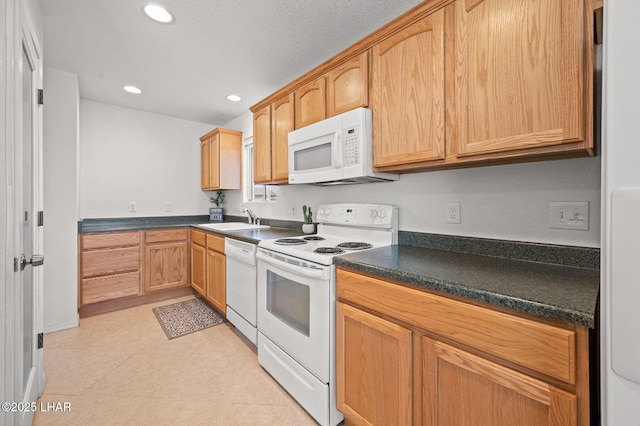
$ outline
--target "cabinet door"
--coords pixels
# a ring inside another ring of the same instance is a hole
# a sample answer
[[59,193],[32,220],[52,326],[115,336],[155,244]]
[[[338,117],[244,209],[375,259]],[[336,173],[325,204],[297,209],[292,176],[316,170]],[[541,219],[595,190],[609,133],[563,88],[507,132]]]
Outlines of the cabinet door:
[[271,144],[271,171],[272,181],[276,183],[288,183],[288,133],[294,130],[294,95],[292,93],[274,102],[271,107],[271,127],[272,131]]
[[191,267],[191,287],[204,297],[206,296],[206,249],[202,246],[191,243],[191,257],[190,261]]
[[575,425],[577,421],[576,396],[561,390],[541,381],[499,365],[480,357],[446,344],[422,336],[422,354],[423,358],[422,389],[423,423],[442,425],[489,425],[493,426],[528,425]]
[[456,100],[456,111],[458,127],[458,156],[466,156],[548,146],[583,140],[585,135],[584,102],[584,53],[585,49],[584,30],[584,1],[580,0],[458,0],[456,4],[456,58],[455,62]]
[[368,51],[367,51],[331,70],[327,75],[327,116],[332,116],[359,107],[366,107],[368,104]]
[[209,138],[206,140],[201,142],[201,188],[206,190],[210,188],[210,151],[211,147]]
[[411,25],[379,43],[372,48],[371,103],[373,114],[373,166],[388,170],[403,169],[403,165],[426,162],[444,158],[445,128],[444,69],[445,65],[444,50],[444,8]]
[[268,106],[253,114],[253,129],[254,133],[253,140],[254,183],[269,183],[271,179],[271,107]]
[[412,420],[412,334],[410,330],[345,304],[338,302],[336,306],[336,364],[337,386],[337,406],[347,419],[356,424],[389,425],[410,425]]
[[227,129],[219,129],[219,134],[217,135],[218,147],[216,162],[217,170],[218,188],[223,189],[241,189],[242,173],[242,132],[235,131]]
[[209,189],[216,189],[220,188],[220,155],[219,157],[220,149],[220,134],[216,133],[209,140],[210,144],[209,159]]
[[145,280],[144,284],[145,292],[149,292],[188,285],[187,279],[188,273],[187,265],[188,253],[188,241],[147,245],[145,248],[145,271],[144,269]]
[[325,77],[323,76],[303,86],[295,91],[295,128],[298,129],[326,118],[326,104]]
[[206,292],[206,300],[210,302],[214,308],[220,312],[224,316],[226,316],[226,259],[225,255],[212,250],[207,250],[207,269]]

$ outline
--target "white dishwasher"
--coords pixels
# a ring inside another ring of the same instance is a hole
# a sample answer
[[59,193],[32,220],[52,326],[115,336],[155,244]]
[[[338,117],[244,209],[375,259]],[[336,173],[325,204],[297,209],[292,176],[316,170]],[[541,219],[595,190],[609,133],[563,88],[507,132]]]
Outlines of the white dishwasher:
[[227,310],[226,315],[228,320],[255,345],[257,344],[257,304],[256,299],[257,295],[256,278],[256,245],[225,237],[226,273],[226,296]]

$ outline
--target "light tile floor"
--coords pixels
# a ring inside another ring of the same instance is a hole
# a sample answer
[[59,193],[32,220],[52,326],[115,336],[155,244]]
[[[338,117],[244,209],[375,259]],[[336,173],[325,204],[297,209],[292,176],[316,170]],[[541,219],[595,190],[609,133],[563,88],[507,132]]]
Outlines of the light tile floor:
[[316,425],[315,421],[259,366],[255,349],[229,322],[171,340],[167,339],[152,311],[153,307],[166,305],[191,298],[183,297],[87,318],[80,321],[80,327],[45,335],[44,362],[47,381],[43,394],[38,401],[38,406],[52,407],[51,403],[70,404],[70,411],[36,411],[34,425],[296,425]]

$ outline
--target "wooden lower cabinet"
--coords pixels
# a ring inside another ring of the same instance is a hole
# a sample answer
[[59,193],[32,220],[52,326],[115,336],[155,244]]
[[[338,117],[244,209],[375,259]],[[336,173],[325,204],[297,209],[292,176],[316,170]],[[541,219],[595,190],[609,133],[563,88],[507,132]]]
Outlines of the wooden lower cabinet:
[[79,236],[79,298],[78,303],[79,307],[90,304],[132,296],[138,296],[141,292],[140,280],[141,260],[141,252],[140,248],[141,236],[139,230],[129,232],[116,232],[83,234]]
[[226,317],[226,256],[219,252],[213,250],[207,249],[207,261],[206,300],[217,310]]
[[145,274],[144,287],[145,293],[171,288],[189,286],[188,277],[189,242],[187,229],[179,229],[177,230],[146,231],[145,236]]
[[583,327],[529,315],[495,310],[489,305],[466,302],[339,268],[337,274],[336,341],[337,405],[349,424],[369,425],[589,425],[589,386],[588,331]]
[[78,267],[79,283],[78,307],[82,316],[105,312],[139,304],[140,300],[153,301],[172,296],[184,295],[183,290],[188,290],[189,280],[189,234],[187,228],[138,231],[88,233],[79,235],[79,263]]
[[412,374],[412,331],[343,303],[337,303],[336,310],[338,321],[336,333],[337,343],[337,401],[338,409],[350,420],[357,424],[386,425],[412,425],[412,406],[411,402]]
[[219,312],[226,316],[226,257],[224,254],[224,246],[225,242],[224,237],[198,230],[192,228],[191,233],[191,287],[198,293]]
[[444,425],[483,425],[499,426],[522,425],[577,425],[576,412],[576,395],[561,390],[549,384],[495,363],[450,345],[422,336],[420,348],[423,360],[421,373],[422,389],[421,403],[423,424]]
[[206,247],[197,244],[193,242],[191,244],[191,287],[202,296],[206,296]]

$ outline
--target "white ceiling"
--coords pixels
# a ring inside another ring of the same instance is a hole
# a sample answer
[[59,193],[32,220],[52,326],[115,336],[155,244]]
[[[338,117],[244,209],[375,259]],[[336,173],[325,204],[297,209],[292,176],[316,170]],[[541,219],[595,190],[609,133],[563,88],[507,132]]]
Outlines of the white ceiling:
[[[44,18],[44,66],[78,74],[81,98],[220,126],[246,112],[251,106],[419,3],[417,0],[72,0],[39,0]],[[175,16],[173,24],[159,24],[146,17],[142,11],[143,5],[151,2],[163,5]],[[142,95],[132,95],[123,91],[121,87],[128,84],[137,85],[145,91]],[[236,104],[226,100],[226,95],[234,93],[244,98]]]

